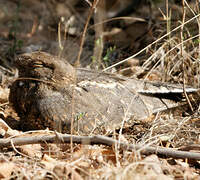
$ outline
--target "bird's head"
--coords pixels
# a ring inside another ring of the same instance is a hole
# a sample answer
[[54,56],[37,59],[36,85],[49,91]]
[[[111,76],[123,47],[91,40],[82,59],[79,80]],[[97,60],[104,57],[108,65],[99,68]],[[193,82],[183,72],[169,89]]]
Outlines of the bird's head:
[[19,71],[19,77],[22,78],[37,78],[43,80],[59,82],[66,82],[68,81],[73,82],[75,79],[76,73],[74,68],[68,63],[56,56],[53,56],[47,53],[38,51],[37,52],[27,53],[18,56],[15,60],[15,64]]

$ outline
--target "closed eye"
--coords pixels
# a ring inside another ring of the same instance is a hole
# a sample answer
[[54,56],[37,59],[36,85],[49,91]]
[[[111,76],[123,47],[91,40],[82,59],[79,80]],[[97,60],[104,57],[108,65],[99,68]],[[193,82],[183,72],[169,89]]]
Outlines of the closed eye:
[[54,70],[55,68],[53,64],[47,64],[43,62],[39,61],[37,61],[33,63],[35,64],[31,65],[35,68],[48,68]]
[[36,67],[43,67],[43,63],[39,61],[38,61],[34,62],[35,63],[31,66]]

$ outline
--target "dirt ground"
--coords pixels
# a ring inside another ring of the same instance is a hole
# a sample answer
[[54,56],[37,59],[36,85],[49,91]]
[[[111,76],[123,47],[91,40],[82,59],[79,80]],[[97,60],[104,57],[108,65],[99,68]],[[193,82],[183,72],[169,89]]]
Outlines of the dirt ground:
[[[109,138],[133,145],[139,145],[139,148],[131,149],[120,147],[116,144],[96,143],[90,146],[88,142],[66,143],[65,139],[61,142],[62,136],[55,132],[48,130],[43,130],[23,132],[18,128],[19,117],[9,103],[9,88],[18,75],[18,71],[14,66],[14,60],[16,56],[25,52],[44,51],[63,58],[74,66],[82,67],[95,70],[104,70],[130,77],[158,82],[177,83],[199,88],[200,71],[199,56],[199,45],[200,14],[198,1],[187,1],[183,4],[179,1],[154,1],[150,3],[146,1],[128,0],[121,1],[115,0],[107,1],[101,0],[92,2],[84,0],[55,0],[43,1],[37,0],[33,1],[29,0],[0,0],[0,105],[0,145],[1,149],[0,158],[0,178],[9,179],[162,179],[200,179],[200,137],[199,96],[185,97],[185,101],[193,103],[185,108],[181,108],[168,112],[155,114],[142,121],[137,121],[130,127],[121,132],[115,131]],[[189,158],[155,153],[144,153],[147,147],[169,148],[190,153],[199,153],[198,158]],[[15,145],[15,138],[22,138],[33,139],[39,137],[57,136],[59,141],[38,143],[32,142]],[[82,41],[83,48],[79,61],[78,58]],[[86,35],[82,35],[86,28]]]

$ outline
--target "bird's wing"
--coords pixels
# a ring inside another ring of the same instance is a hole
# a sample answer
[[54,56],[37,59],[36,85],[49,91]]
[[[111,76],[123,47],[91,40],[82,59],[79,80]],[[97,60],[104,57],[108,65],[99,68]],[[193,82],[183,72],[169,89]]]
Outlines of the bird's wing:
[[[37,107],[43,119],[45,119],[47,124],[50,122],[54,124],[55,130],[60,131],[62,130],[60,129],[70,129],[71,113],[71,106],[70,104],[71,100],[69,99],[67,99],[67,97],[62,95],[62,93],[56,91],[56,92],[52,90],[49,90],[48,94],[42,96],[42,98],[37,101]],[[65,126],[67,127],[62,127]]]

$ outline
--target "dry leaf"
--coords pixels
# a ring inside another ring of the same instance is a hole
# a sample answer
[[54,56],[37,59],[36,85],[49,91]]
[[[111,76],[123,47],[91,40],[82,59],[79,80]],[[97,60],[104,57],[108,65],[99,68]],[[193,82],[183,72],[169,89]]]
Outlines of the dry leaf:
[[19,147],[19,151],[29,156],[30,157],[36,158],[40,158],[42,157],[41,146],[40,144],[31,144],[29,145],[24,145]]
[[4,163],[0,163],[0,178],[9,178],[11,174],[13,171],[15,165],[13,164],[15,163],[9,162],[2,162]]
[[56,165],[53,170],[53,171],[59,178],[60,179],[67,179],[78,180],[82,180],[82,177],[72,168],[66,165],[64,167],[62,164],[58,164],[60,165]]
[[54,167],[54,166],[59,162],[49,156],[45,154],[43,157],[43,158],[41,162],[45,167],[47,169],[52,171]]
[[151,167],[153,171],[157,174],[163,174],[163,171],[162,170],[160,161],[157,155],[149,155],[151,156],[147,156],[143,161],[148,163],[149,165],[148,164],[148,169]]

